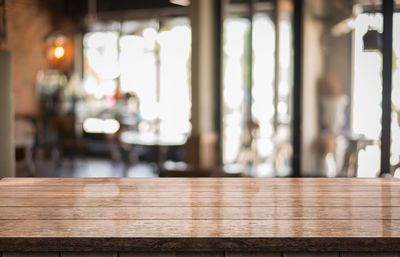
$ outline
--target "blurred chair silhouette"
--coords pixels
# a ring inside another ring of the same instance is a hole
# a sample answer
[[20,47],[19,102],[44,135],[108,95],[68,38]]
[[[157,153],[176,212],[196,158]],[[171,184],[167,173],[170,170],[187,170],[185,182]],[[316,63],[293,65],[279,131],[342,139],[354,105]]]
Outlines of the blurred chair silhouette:
[[207,134],[190,136],[183,147],[184,155],[184,162],[172,162],[168,161],[163,164],[163,174],[168,177],[199,177],[222,176],[226,176],[218,167],[218,136],[214,133],[209,133]]
[[38,142],[38,133],[37,120],[34,116],[24,115],[16,115],[15,118],[14,134],[15,140],[15,149],[16,171],[16,177],[31,177],[35,175],[35,169],[34,165],[33,160],[36,155]]
[[83,138],[77,135],[75,127],[75,120],[73,116],[65,116],[57,119],[56,123],[57,135],[57,149],[59,152],[58,164],[60,164],[67,155],[74,165],[74,163],[77,157],[84,157],[85,142]]

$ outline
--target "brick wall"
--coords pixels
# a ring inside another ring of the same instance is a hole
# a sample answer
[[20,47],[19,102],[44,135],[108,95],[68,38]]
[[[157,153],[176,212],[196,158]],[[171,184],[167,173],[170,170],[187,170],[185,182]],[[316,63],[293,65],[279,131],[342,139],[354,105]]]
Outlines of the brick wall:
[[[46,45],[44,39],[49,33],[56,31],[66,32],[72,35],[75,28],[73,23],[64,17],[62,13],[63,1],[29,0],[6,0],[7,40],[5,48],[12,53],[12,82],[14,97],[14,109],[16,114],[36,114],[38,110],[38,103],[35,86],[36,82],[36,74],[41,69],[50,68],[51,64],[46,59]],[[63,63],[58,63],[56,68],[61,68],[65,71],[71,68],[73,61],[73,54],[69,52],[67,62]],[[73,42],[73,38],[68,38],[68,48],[72,50],[71,42]]]

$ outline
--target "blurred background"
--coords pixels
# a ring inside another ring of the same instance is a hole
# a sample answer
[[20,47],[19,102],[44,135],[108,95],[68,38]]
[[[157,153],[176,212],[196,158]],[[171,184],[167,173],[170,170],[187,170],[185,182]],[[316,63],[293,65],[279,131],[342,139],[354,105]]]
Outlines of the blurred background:
[[112,0],[0,0],[0,44],[5,56],[0,55],[2,74],[0,94],[2,126],[0,140],[4,144],[2,155],[12,159],[10,172],[0,176],[71,177],[196,177],[200,176],[267,177],[309,176],[326,177],[361,177],[398,176],[400,172],[400,35],[400,2],[373,0],[151,0],[144,1]]

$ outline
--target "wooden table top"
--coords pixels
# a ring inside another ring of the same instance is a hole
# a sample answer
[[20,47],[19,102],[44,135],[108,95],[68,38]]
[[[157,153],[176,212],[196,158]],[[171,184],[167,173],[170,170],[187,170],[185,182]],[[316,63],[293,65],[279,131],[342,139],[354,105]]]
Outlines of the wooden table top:
[[0,251],[31,250],[38,251],[67,250],[139,250],[204,249],[299,250],[384,250],[400,251],[400,179],[296,178],[161,178],[154,179],[136,178],[5,178],[0,181]]

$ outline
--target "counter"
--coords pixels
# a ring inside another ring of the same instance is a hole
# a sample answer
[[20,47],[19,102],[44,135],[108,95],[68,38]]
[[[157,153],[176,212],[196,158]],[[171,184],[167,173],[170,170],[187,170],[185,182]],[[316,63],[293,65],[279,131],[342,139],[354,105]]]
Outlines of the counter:
[[0,251],[5,257],[36,256],[66,257],[83,256],[93,257],[186,256],[222,257],[265,256],[399,256],[400,248],[400,179],[322,178],[160,178],[156,179],[138,178],[5,178],[0,181]]

